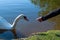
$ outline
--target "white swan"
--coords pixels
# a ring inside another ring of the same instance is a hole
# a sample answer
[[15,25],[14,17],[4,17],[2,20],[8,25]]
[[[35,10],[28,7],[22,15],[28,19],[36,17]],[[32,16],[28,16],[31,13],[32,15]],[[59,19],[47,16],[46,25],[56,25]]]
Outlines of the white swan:
[[23,14],[21,14],[17,16],[14,21],[13,24],[8,23],[4,18],[0,16],[0,33],[2,33],[6,31],[10,31],[9,30],[13,32],[16,37],[16,33],[15,28],[17,23],[20,19],[24,19],[28,21],[27,17]]

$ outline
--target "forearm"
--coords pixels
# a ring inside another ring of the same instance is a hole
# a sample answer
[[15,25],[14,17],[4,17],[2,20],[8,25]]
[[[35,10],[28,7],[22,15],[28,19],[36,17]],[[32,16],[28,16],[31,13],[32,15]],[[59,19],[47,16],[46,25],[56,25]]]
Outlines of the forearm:
[[44,21],[51,18],[56,16],[60,14],[60,9],[53,11],[47,15],[42,17],[43,22]]

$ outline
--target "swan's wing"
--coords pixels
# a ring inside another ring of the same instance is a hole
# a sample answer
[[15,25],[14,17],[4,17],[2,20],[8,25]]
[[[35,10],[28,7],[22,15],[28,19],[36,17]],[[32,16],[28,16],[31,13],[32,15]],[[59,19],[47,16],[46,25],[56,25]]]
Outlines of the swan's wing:
[[7,22],[4,18],[0,16],[0,29],[11,29],[12,28],[11,24]]

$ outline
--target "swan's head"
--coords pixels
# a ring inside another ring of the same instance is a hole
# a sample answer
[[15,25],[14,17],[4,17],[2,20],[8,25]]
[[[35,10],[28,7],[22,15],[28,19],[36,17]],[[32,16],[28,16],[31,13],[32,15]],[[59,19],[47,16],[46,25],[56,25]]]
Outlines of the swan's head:
[[23,14],[20,14],[20,16],[19,14],[17,18],[20,19],[25,19],[23,20],[29,21],[27,17]]

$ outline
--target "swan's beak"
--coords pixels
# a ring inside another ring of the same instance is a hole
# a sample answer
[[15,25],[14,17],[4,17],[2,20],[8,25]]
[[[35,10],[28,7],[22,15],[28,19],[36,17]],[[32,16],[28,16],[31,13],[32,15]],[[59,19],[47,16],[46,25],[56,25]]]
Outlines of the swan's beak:
[[25,15],[24,18],[26,21],[29,21],[27,17]]

